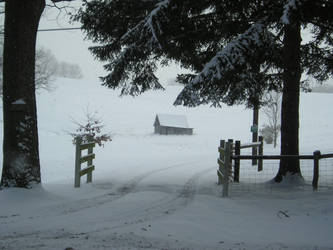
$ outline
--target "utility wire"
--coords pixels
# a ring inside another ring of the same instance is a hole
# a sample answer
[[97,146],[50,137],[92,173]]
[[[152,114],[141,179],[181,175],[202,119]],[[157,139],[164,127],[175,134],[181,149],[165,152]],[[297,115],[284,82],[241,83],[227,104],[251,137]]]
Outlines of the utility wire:
[[57,28],[51,29],[53,28],[49,29],[40,29],[36,31],[41,32],[55,31],[59,31],[74,30],[79,30],[82,28],[80,27],[74,27],[72,28]]
[[[36,30],[39,32],[43,32],[58,31],[62,31],[75,30],[79,30],[82,28],[80,27],[74,27],[72,28],[57,28],[43,29]],[[4,33],[5,32],[0,32],[0,35],[3,35]]]

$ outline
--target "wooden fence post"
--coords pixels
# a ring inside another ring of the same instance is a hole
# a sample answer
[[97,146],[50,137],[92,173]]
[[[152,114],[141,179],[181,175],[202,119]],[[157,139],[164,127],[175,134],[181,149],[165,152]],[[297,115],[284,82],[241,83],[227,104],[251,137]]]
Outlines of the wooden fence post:
[[75,161],[75,174],[74,187],[80,187],[80,180],[81,174],[80,176],[81,166],[81,161],[80,163],[81,157],[81,151],[80,146],[82,142],[82,138],[80,137],[76,137],[76,144]]
[[233,139],[228,139],[230,149],[229,153],[230,151],[229,156],[229,170],[228,177],[232,177],[232,170],[233,166],[232,161],[232,156],[234,152],[234,143]]
[[234,147],[233,139],[228,139],[228,141],[230,145],[230,150],[231,148],[230,153],[230,161],[229,159],[230,165],[230,169],[231,169],[233,165],[232,164],[232,158],[231,157],[233,153]]
[[[224,161],[224,157],[225,151],[224,153],[225,145],[225,140],[220,140],[219,154],[219,158]],[[218,178],[218,185],[221,185],[223,182],[221,175],[218,173],[217,172]],[[220,166],[219,167],[220,169]]]
[[319,171],[319,161],[321,156],[321,152],[317,150],[313,152],[314,163],[313,178],[312,184],[313,188],[313,190],[317,190],[318,188]]
[[227,141],[225,148],[225,174],[223,184],[223,191],[222,193],[223,197],[227,197],[228,196],[229,186],[229,182],[231,167],[230,163],[231,163],[232,145],[232,141],[230,140]]
[[[91,171],[87,173],[87,183],[93,182],[92,181],[92,171]],[[87,162],[87,167],[90,166],[92,166],[92,163],[93,161],[91,157]],[[89,147],[88,150],[88,155],[91,154],[93,154],[93,147]],[[88,139],[88,143],[93,142],[93,136],[89,136]]]
[[[263,154],[263,136],[259,136],[259,142],[261,143],[259,147],[259,150],[258,155],[262,156]],[[259,159],[258,162],[258,172],[262,171],[263,169],[263,159]]]
[[[239,182],[240,166],[240,161],[239,159],[235,159],[234,162],[234,182]],[[236,141],[235,142],[235,155],[240,155],[240,146],[241,142],[238,140]]]

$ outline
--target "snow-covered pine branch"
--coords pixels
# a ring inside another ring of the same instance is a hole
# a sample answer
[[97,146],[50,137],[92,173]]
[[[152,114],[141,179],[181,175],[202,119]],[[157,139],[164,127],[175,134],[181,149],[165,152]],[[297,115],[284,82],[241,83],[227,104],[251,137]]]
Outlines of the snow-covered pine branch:
[[[155,7],[145,19],[138,23],[135,27],[131,29],[122,36],[120,40],[126,43],[129,41],[140,41],[142,38],[146,40],[147,39],[146,44],[152,49],[156,47],[163,48],[158,38],[163,32],[161,28],[160,22],[161,18],[166,15],[163,13],[168,6],[170,0],[163,0],[157,3]],[[150,36],[143,36],[150,33]]]
[[[92,52],[99,55],[101,58],[105,57],[105,59],[109,56],[111,62],[103,67],[110,72],[107,76],[101,78],[103,85],[113,88],[118,88],[119,86],[122,90],[122,94],[138,95],[150,89],[163,89],[154,73],[157,68],[157,64],[156,55],[162,53],[156,50],[162,50],[162,46],[158,39],[159,36],[163,33],[160,22],[166,16],[164,12],[170,0],[164,0],[159,2],[151,12],[141,21],[135,26],[122,35],[120,39],[116,39],[110,44],[91,48]],[[155,58],[152,58],[152,54],[154,54]],[[108,52],[111,47],[111,52]]]
[[154,74],[157,66],[155,61],[151,59],[150,51],[144,48],[139,50],[134,46],[129,46],[119,54],[115,60],[104,66],[105,69],[111,73],[106,76],[101,78],[103,84],[111,88],[116,88],[120,87],[122,90],[122,95],[124,94],[137,95],[142,93],[149,89],[163,89],[163,86],[159,83],[158,79]]
[[176,105],[195,106],[202,104],[212,103],[213,106],[219,106],[220,102],[225,102],[229,104],[233,104],[238,102],[244,100],[245,95],[251,95],[251,93],[243,93],[251,90],[247,87],[253,85],[254,95],[256,91],[261,91],[260,88],[256,88],[255,84],[260,84],[260,72],[255,73],[253,67],[265,62],[266,58],[270,56],[273,50],[274,42],[273,36],[266,28],[264,22],[257,22],[247,30],[229,43],[208,62],[203,69],[183,90],[178,96],[174,104]]

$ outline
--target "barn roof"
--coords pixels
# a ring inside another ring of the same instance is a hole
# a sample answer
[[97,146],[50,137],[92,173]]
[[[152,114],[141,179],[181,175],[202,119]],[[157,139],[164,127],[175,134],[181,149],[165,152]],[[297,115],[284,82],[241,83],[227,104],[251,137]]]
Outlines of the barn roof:
[[186,116],[182,115],[164,114],[157,114],[156,117],[156,119],[158,119],[160,125],[163,126],[174,127],[185,128],[189,128],[188,122],[187,121]]

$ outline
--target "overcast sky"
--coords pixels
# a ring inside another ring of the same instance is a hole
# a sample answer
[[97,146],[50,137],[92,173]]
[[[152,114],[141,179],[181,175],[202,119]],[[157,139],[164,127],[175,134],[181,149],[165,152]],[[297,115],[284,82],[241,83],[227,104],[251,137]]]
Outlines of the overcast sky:
[[[38,32],[37,41],[37,47],[41,47],[51,50],[59,61],[64,61],[78,64],[82,70],[85,78],[96,79],[100,76],[104,76],[106,74],[103,68],[103,63],[94,59],[93,55],[88,51],[88,47],[94,44],[90,41],[84,39],[84,34],[79,30],[73,30],[69,31]],[[63,10],[60,14],[56,8],[47,8],[44,13],[41,19],[39,29],[56,28],[80,27],[80,23],[69,23],[69,17]],[[176,77],[177,72],[179,72],[179,67],[173,66],[167,69],[162,69],[157,72],[162,84]],[[80,3],[79,0],[76,4]]]
[[[41,47],[51,50],[59,61],[65,61],[69,63],[74,63],[79,64],[84,74],[85,78],[97,78],[97,77],[105,74],[101,62],[97,61],[88,50],[88,47],[93,44],[89,41],[85,41],[83,33],[79,30],[72,30],[70,31],[60,31],[42,32],[38,32],[37,41],[37,47]],[[40,22],[39,29],[57,28],[80,27],[80,23],[69,23],[69,17],[65,11],[60,12],[54,8],[46,8]]]

